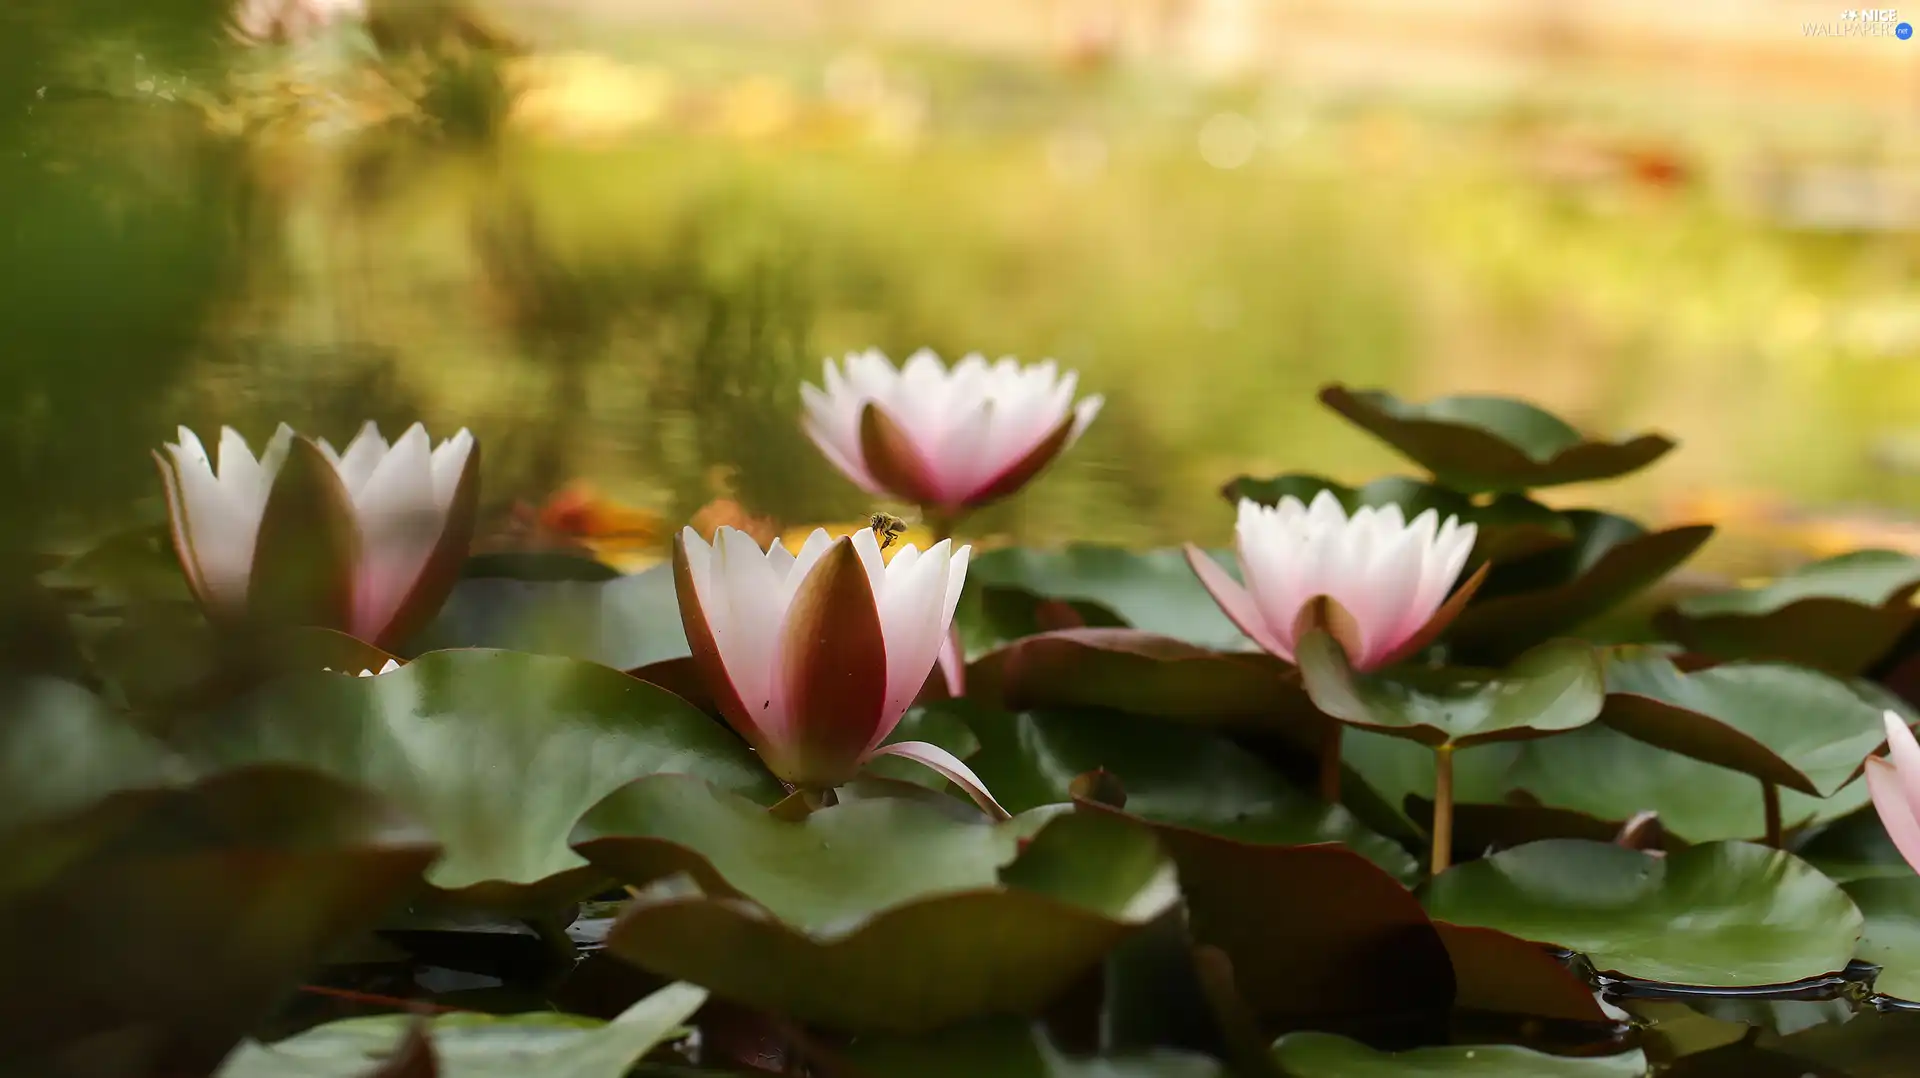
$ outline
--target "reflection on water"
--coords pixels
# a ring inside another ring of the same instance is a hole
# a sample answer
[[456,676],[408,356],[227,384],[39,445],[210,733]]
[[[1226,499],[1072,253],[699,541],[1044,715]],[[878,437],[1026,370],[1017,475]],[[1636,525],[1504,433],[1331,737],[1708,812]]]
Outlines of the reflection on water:
[[1308,470],[1358,480],[1399,465],[1312,401],[1320,383],[1383,384],[1413,396],[1472,389],[1529,395],[1601,432],[1656,425],[1680,436],[1684,449],[1647,475],[1597,496],[1651,512],[1706,512],[1703,490],[1920,508],[1920,487],[1896,450],[1920,416],[1913,356],[1920,334],[1908,236],[1773,214],[1751,191],[1801,192],[1855,166],[1901,181],[1900,161],[1793,166],[1800,149],[1744,141],[1737,152],[1652,110],[1607,117],[1535,101],[1467,111],[1303,94],[1275,86],[1207,87],[1107,63],[1090,68],[656,34],[569,39],[430,5],[362,27],[352,21],[251,48],[222,33],[216,4],[62,6],[45,0],[15,12],[0,61],[0,189],[8,209],[0,472],[40,527],[118,516],[153,489],[146,453],[179,422],[264,436],[280,419],[339,440],[365,420],[473,428],[487,446],[487,497],[496,521],[578,479],[673,522],[722,496],[782,523],[857,518],[868,506],[799,436],[797,386],[828,356],[867,346],[1060,358],[1110,403],[1085,440],[1031,493],[976,520],[979,532],[1154,544],[1224,535],[1230,516],[1215,491],[1232,474]]

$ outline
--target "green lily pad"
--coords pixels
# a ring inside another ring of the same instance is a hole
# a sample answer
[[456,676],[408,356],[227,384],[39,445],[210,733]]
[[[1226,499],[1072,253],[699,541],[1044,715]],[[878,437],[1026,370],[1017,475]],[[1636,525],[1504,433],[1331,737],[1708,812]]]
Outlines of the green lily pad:
[[[1259,650],[1228,619],[1194,574],[1180,549],[1140,552],[1093,544],[1072,544],[1060,549],[1002,548],[975,556],[968,569],[968,591],[1004,590],[1022,592],[1035,598],[1091,603],[1111,611],[1129,627],[1206,648],[1231,651]],[[971,653],[982,645],[992,646],[1004,641],[980,629],[976,612],[961,621]],[[1213,556],[1225,566],[1232,566],[1232,555],[1214,552]]]
[[1640,1049],[1610,1056],[1590,1057],[1553,1056],[1515,1045],[1444,1045],[1387,1053],[1330,1033],[1302,1032],[1286,1035],[1272,1046],[1275,1062],[1294,1078],[1452,1078],[1457,1075],[1478,1078],[1640,1078],[1648,1073],[1648,1061]]
[[[1155,833],[1178,866],[1194,940],[1227,956],[1238,996],[1253,1013],[1268,1021],[1306,1024],[1444,1011],[1455,999],[1455,977],[1447,949],[1412,893],[1386,872],[1354,851],[1334,845],[1284,846],[1246,842],[1164,823],[1154,825]],[[1123,812],[1080,802],[1082,811],[1123,818]]]
[[79,810],[110,794],[125,789],[171,785],[186,778],[186,769],[165,746],[108,709],[103,702],[79,685],[51,679],[36,679],[6,684],[0,710],[7,718],[0,725],[0,788],[8,792],[0,802],[0,835],[33,822]]
[[1818,797],[1829,796],[1858,775],[1864,758],[1886,741],[1880,710],[1862,699],[1847,683],[1808,668],[1774,663],[1730,663],[1686,674],[1666,656],[1639,647],[1613,651],[1607,663],[1607,698],[1601,721],[1629,735],[1661,748],[1754,776],[1757,780]]
[[1496,666],[1538,641],[1581,626],[1652,585],[1692,556],[1714,532],[1710,525],[1679,527],[1651,533],[1627,518],[1589,510],[1574,510],[1561,514],[1575,530],[1573,543],[1494,567],[1468,607],[1449,629],[1447,638],[1456,661]]
[[[674,1036],[707,999],[705,989],[676,983],[639,1000],[611,1022],[546,1012],[499,1016],[474,1013],[445,1014],[426,1021],[425,1029],[435,1066],[429,1073],[442,1078],[622,1078],[650,1049]],[[335,1021],[270,1045],[247,1044],[228,1059],[215,1078],[363,1078],[371,1061],[391,1059],[416,1019],[406,1015],[383,1015]]]
[[1554,839],[1511,849],[1451,869],[1427,883],[1423,898],[1433,917],[1458,924],[1488,927],[1581,952],[1601,971],[1676,984],[1723,987],[1785,983],[1842,969],[1851,957],[1862,927],[1861,914],[1836,884],[1790,853],[1739,842],[1710,843],[1658,857],[1603,843]]
[[1572,542],[1573,526],[1556,511],[1521,495],[1503,495],[1482,506],[1457,490],[1405,476],[1382,477],[1355,489],[1316,475],[1294,474],[1265,479],[1242,476],[1226,484],[1222,492],[1231,504],[1247,498],[1265,506],[1273,506],[1289,495],[1308,505],[1322,491],[1331,492],[1349,514],[1364,506],[1398,505],[1408,521],[1431,508],[1443,520],[1450,516],[1475,525],[1477,533],[1472,561],[1509,561]]
[[1247,842],[1280,845],[1342,842],[1402,881],[1417,877],[1417,866],[1404,848],[1362,826],[1348,811],[1294,788],[1257,758],[1227,738],[1191,728],[1120,714],[1089,712],[1007,712],[967,707],[964,702],[945,706],[958,710],[979,738],[981,750],[969,763],[1008,811],[1019,812],[1072,799],[1070,787],[1075,776],[1101,769],[1117,779],[1126,792],[1125,811],[1151,822],[1170,824]]
[[1920,559],[1890,550],[1860,550],[1808,564],[1762,587],[1688,596],[1657,616],[1656,627],[1694,652],[1722,658],[1772,659],[1809,665],[1843,675],[1859,674],[1889,652],[1920,616],[1913,600],[1920,587]]
[[1835,821],[1823,828],[1796,849],[1796,854],[1837,882],[1847,884],[1857,880],[1883,878],[1906,879],[1915,873],[1895,847],[1877,813],[1868,808]]
[[[1728,839],[1758,839],[1765,834],[1763,804],[1755,780],[1750,776],[1657,748],[1597,723],[1554,738],[1525,743],[1502,779],[1505,789],[1525,790],[1547,806],[1581,812],[1602,820],[1623,821],[1642,811],[1656,811],[1668,833],[1692,844]],[[1790,831],[1845,816],[1867,803],[1865,783],[1852,783],[1828,798],[1810,797],[1787,788],[1780,791],[1783,827]],[[1456,758],[1456,782],[1461,761]]]
[[1905,877],[1859,879],[1845,885],[1845,890],[1865,919],[1864,931],[1858,946],[1857,958],[1883,967],[1873,984],[1877,993],[1912,1002],[1920,1002],[1920,878],[1910,869]]
[[1321,711],[1342,722],[1434,746],[1464,747],[1488,742],[1542,737],[1584,725],[1600,715],[1604,682],[1597,654],[1589,644],[1568,640],[1549,641],[1520,656],[1504,671],[1414,668],[1373,674],[1355,673],[1339,643],[1323,630],[1312,630],[1299,640],[1295,654],[1306,690]]
[[689,655],[670,567],[663,565],[635,574],[596,581],[571,579],[537,580],[498,578],[461,579],[436,618],[411,645],[412,652],[460,648],[494,648],[581,659],[624,670]]
[[659,975],[694,981],[737,1003],[837,1028],[915,1032],[986,1014],[1031,1014],[1056,997],[1130,933],[1179,900],[1172,872],[1149,831],[1125,821],[1046,808],[997,825],[968,822],[911,799],[858,800],[817,811],[795,823],[778,820],[756,805],[687,776],[656,775],[623,786],[588,814],[575,834],[577,850],[629,885],[646,885],[606,938],[609,951]]
[[563,658],[478,649],[429,653],[390,673],[368,678],[324,673],[285,678],[267,686],[226,713],[214,714],[179,739],[189,754],[216,767],[278,761],[308,766],[379,791],[425,820],[447,848],[427,877],[443,899],[538,911],[579,899],[605,879],[568,848],[568,837],[578,818],[604,795],[636,776],[659,772],[691,773],[770,803],[781,795],[777,785],[736,735],[675,696],[602,666]]
[[1519,399],[1493,396],[1452,396],[1421,403],[1404,402],[1382,391],[1353,391],[1336,383],[1321,390],[1320,402],[1430,471],[1441,483],[1466,493],[1509,492],[1618,477],[1642,469],[1673,449],[1675,442],[1656,434],[1644,434],[1624,442],[1593,441],[1557,417]]
[[967,670],[967,696],[1013,709],[1100,708],[1208,726],[1316,731],[1326,723],[1306,697],[1291,666],[1262,652],[1221,652],[1129,628],[1078,628],[1052,631],[1015,640],[976,659]]
[[863,1078],[1073,1078],[1223,1078],[1226,1073],[1220,1062],[1205,1056],[1162,1049],[1084,1059],[1072,1057],[1059,1050],[1043,1030],[1004,1020],[961,1027],[912,1038],[862,1037],[844,1051],[844,1057]]
[[425,832],[365,792],[308,771],[254,767],[217,776],[186,788],[118,792],[74,814],[14,830],[0,842],[0,1007],[0,1055],[21,1073],[103,1073],[84,1062],[116,1040],[139,1059],[117,1059],[114,1073],[205,1074],[333,947],[360,934],[415,889],[438,850]]

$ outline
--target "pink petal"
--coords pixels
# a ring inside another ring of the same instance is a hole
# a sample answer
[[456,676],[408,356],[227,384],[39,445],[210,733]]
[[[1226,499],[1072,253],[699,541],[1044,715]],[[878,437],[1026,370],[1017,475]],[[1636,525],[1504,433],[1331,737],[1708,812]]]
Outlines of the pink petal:
[[965,664],[957,625],[950,625],[938,657],[938,667],[943,677],[949,698],[960,699],[965,695]]
[[1888,735],[1889,759],[1898,772],[1908,803],[1920,811],[1920,746],[1911,730],[1898,714],[1889,709],[1883,712],[1883,721]]
[[1184,548],[1188,562],[1200,581],[1226,615],[1241,631],[1267,651],[1289,662],[1293,662],[1293,653],[1266,625],[1250,594],[1203,551],[1189,542]]
[[999,820],[1011,819],[1011,815],[994,799],[981,780],[961,761],[946,750],[927,742],[901,742],[879,747],[871,756],[894,755],[915,761],[941,774],[963,789],[982,810]]
[[672,563],[678,607],[693,662],[722,715],[736,732],[764,754],[767,740],[756,710],[750,709],[731,676],[712,625],[725,601],[713,577],[712,560],[713,551],[690,526],[674,539]]
[[886,641],[871,580],[853,541],[842,538],[817,560],[800,584],[782,626],[775,677],[787,717],[787,729],[773,746],[768,763],[779,777],[792,784],[812,788],[839,786],[853,776],[877,730],[884,726],[889,689]]
[[1878,756],[1865,760],[1865,775],[1874,806],[1891,840],[1910,867],[1920,872],[1920,819],[1916,818],[1914,807],[1907,798],[1902,776],[1898,773],[1897,766]]

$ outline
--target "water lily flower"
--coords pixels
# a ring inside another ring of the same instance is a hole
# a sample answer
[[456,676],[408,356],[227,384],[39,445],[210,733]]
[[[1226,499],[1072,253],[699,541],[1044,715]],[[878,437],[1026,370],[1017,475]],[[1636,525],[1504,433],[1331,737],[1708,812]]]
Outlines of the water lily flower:
[[1011,357],[990,364],[979,354],[969,354],[949,370],[935,354],[922,348],[898,369],[877,349],[846,355],[844,372],[829,358],[824,367],[824,390],[803,384],[804,429],[835,467],[869,493],[910,502],[947,519],[1017,491],[1076,440],[1101,409],[1103,399],[1096,395],[1074,402],[1078,374],[1060,371],[1052,360],[1024,367]]
[[1264,650],[1292,663],[1296,641],[1323,616],[1326,629],[1342,644],[1354,669],[1369,671],[1401,661],[1429,645],[1458,614],[1483,577],[1484,569],[1447,597],[1473,547],[1477,528],[1450,516],[1443,524],[1431,508],[1407,522],[1399,506],[1361,507],[1349,516],[1333,493],[1323,490],[1308,505],[1289,495],[1272,508],[1244,498],[1237,509],[1236,552],[1244,587],[1192,543],[1185,548],[1192,568],[1228,617]]
[[1891,709],[1883,712],[1889,748],[1889,757],[1869,756],[1865,762],[1865,776],[1874,806],[1891,840],[1909,866],[1920,872],[1920,744],[1904,719]]
[[948,751],[926,742],[883,744],[927,681],[955,614],[971,550],[945,539],[923,552],[911,544],[884,561],[875,534],[863,528],[836,539],[816,529],[794,554],[776,540],[764,550],[746,533],[722,525],[710,545],[691,528],[682,529],[674,548],[675,582],[682,619],[695,663],[726,721],[756,749],[773,774],[794,787],[818,792],[851,780],[863,764],[878,755],[896,755],[919,762],[958,784],[986,811],[1006,816],[975,774]]
[[[397,659],[390,659],[377,670],[364,669],[355,674],[356,677],[372,677],[399,669],[401,665]],[[345,673],[342,671],[335,671],[330,667],[322,667],[323,671]]]
[[173,540],[191,590],[211,617],[228,622],[263,617],[338,628],[377,645],[399,641],[432,616],[451,589],[471,542],[478,497],[478,448],[465,429],[435,447],[419,423],[390,445],[369,421],[343,452],[297,435],[283,423],[257,459],[240,433],[223,427],[217,467],[192,431],[179,427],[179,440],[155,455],[166,489]]

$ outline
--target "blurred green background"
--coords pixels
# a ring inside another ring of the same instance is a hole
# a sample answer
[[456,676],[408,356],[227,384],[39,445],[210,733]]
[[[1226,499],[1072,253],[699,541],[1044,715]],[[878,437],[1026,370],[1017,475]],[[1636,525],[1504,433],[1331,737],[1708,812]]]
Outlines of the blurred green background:
[[1554,491],[1554,501],[1599,499],[1657,519],[1719,519],[1714,559],[1742,573],[1849,546],[1920,546],[1920,287],[1920,42],[1807,35],[1841,11],[1792,0],[1713,5],[1281,0],[995,0],[956,8],[913,0],[501,0],[472,6],[411,0],[13,0],[0,25],[0,469],[13,537],[48,542],[158,513],[149,451],[183,421],[204,433],[229,422],[259,442],[278,420],[339,441],[366,418],[482,437],[492,524],[576,479],[672,525],[722,495],[788,523],[852,518],[868,506],[797,433],[798,383],[853,348],[1057,358],[1109,402],[1085,440],[1040,483],[971,529],[1031,541],[1082,538],[1141,545],[1224,538],[1231,520],[1217,487],[1235,474],[1306,470],[1355,482],[1402,466],[1313,400],[1331,380],[1412,396],[1491,391],[1529,397],[1600,434],[1660,427],[1683,446],[1649,473],[1603,491]]

